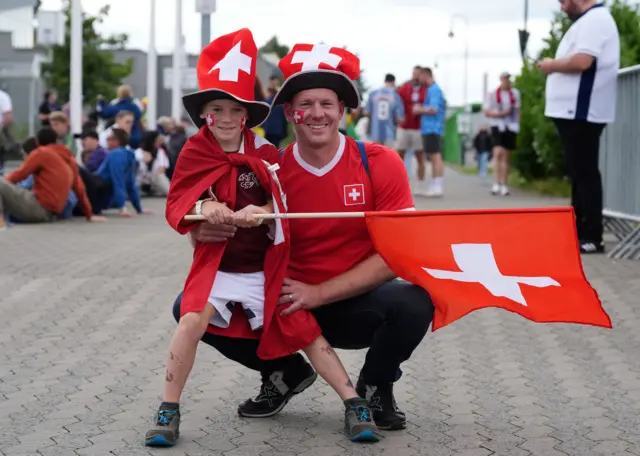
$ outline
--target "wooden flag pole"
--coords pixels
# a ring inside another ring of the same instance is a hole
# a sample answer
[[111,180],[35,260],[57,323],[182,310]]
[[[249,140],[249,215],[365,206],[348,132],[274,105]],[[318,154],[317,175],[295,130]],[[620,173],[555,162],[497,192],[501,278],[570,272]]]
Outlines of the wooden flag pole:
[[[365,218],[365,212],[325,212],[323,213],[292,213],[270,214],[255,214],[254,216],[259,219],[267,220],[278,219],[308,219],[317,218],[315,219],[324,218]],[[203,221],[207,219],[204,216],[200,215],[194,215],[188,214],[183,219],[187,221]]]

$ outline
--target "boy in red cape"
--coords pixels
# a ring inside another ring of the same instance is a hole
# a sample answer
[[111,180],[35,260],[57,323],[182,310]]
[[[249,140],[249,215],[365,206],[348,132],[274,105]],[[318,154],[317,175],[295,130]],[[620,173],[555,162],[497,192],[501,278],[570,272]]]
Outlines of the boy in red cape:
[[269,224],[262,224],[255,214],[286,212],[286,202],[276,174],[280,153],[275,147],[250,130],[265,121],[271,111],[269,105],[254,99],[257,49],[250,31],[243,29],[216,39],[202,51],[197,67],[200,91],[183,96],[183,103],[192,120],[201,129],[185,145],[178,160],[167,200],[166,215],[169,224],[182,235],[188,233],[195,223],[183,220],[187,214],[203,215],[208,222],[233,224],[239,227],[233,239],[220,243],[196,243],[192,266],[186,281],[179,324],[169,348],[163,398],[155,419],[155,425],[146,435],[144,444],[152,446],[172,446],[179,437],[180,397],[194,362],[198,343],[206,331],[231,337],[260,339],[258,354],[262,359],[275,359],[303,349],[316,370],[341,397],[345,406],[345,430],[351,441],[378,441],[381,437],[372,419],[368,402],[358,396],[340,360],[321,333],[313,316],[308,311],[298,311],[286,316],[276,311],[289,257],[289,228],[286,220],[277,219]]

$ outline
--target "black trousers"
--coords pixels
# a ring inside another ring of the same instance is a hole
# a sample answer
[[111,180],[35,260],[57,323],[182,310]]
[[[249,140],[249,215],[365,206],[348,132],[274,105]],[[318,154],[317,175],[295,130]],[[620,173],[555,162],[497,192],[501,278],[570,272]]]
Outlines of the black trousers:
[[593,123],[585,121],[564,119],[553,119],[562,142],[564,148],[566,169],[571,182],[572,191],[571,202],[575,212],[577,227],[578,238],[583,242],[601,243],[603,239],[603,226],[602,222],[603,196],[602,181],[599,166],[599,160],[600,138],[606,124]]
[[[433,318],[434,308],[429,294],[423,289],[410,283],[394,280],[380,286],[372,291],[362,295],[315,309],[313,313],[323,331],[323,335],[333,347],[343,349],[361,349],[369,347],[361,374],[367,384],[374,385],[397,381],[401,375],[400,364],[408,359],[424,337]],[[256,355],[258,340],[238,339],[205,333],[202,341],[215,348],[224,356],[266,376],[295,362],[297,354],[274,360],[262,360]],[[175,301],[173,309],[174,317],[179,320],[182,292]]]

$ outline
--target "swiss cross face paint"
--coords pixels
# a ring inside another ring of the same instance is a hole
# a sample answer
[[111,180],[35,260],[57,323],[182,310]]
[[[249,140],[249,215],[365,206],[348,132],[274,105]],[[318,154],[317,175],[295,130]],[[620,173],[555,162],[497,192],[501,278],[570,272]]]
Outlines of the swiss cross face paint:
[[205,117],[207,126],[211,127],[215,125],[215,118],[213,113],[207,113]]
[[305,112],[304,110],[294,110],[293,112],[293,116],[294,124],[301,124],[304,122]]
[[244,129],[247,121],[247,117],[245,116],[243,116],[241,120],[240,128],[241,130]]

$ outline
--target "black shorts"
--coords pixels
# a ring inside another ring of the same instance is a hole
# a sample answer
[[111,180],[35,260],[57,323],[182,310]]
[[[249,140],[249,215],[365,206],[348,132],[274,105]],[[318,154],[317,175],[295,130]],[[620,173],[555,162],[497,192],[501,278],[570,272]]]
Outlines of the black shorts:
[[501,147],[507,150],[512,151],[517,148],[517,134],[513,132],[507,130],[501,131],[496,127],[492,127],[491,131],[492,135],[492,142],[494,147]]
[[422,135],[422,139],[423,147],[424,151],[428,154],[442,153],[443,145],[443,140],[441,135],[433,134],[428,134],[426,135]]

